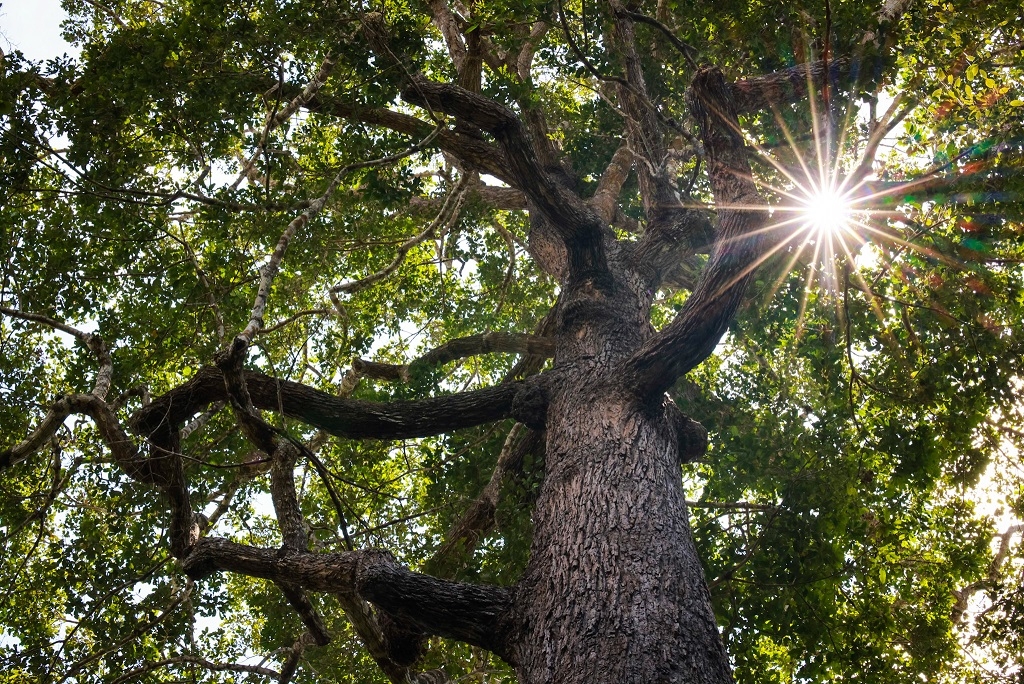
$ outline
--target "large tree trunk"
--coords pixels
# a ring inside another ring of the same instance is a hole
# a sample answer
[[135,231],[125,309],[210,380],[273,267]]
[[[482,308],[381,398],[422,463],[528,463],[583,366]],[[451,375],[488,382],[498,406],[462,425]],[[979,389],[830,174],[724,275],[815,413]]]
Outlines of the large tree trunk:
[[593,384],[573,387],[570,381],[567,391],[553,399],[549,412],[545,482],[536,509],[532,559],[519,593],[521,615],[525,622],[516,658],[521,682],[528,684],[551,683],[731,683],[729,663],[715,622],[706,583],[689,528],[674,431],[660,411],[651,411],[626,394]]
[[570,313],[561,315],[556,370],[546,417],[547,435],[544,482],[535,511],[531,560],[517,591],[516,620],[519,632],[512,636],[512,657],[522,684],[668,683],[721,684],[732,681],[728,658],[718,632],[702,568],[690,533],[680,465],[678,425],[669,420],[675,411],[660,399],[640,398],[623,376],[622,364],[652,334],[647,318],[652,294],[639,279],[632,278],[613,249],[610,261],[615,283],[603,293],[587,288],[566,292],[565,309],[584,305],[591,315],[580,325]]

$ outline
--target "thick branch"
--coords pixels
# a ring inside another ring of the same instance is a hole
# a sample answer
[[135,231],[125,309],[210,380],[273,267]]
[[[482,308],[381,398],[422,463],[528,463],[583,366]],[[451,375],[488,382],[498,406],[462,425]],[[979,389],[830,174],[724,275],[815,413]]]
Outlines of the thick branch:
[[851,72],[850,60],[845,58],[828,62],[820,61],[802,64],[772,73],[735,82],[727,87],[737,114],[747,114],[765,109],[778,108],[805,99],[810,92],[820,92],[825,80],[832,81],[848,78]]
[[745,146],[724,78],[718,69],[704,69],[696,75],[690,89],[689,103],[695,117],[701,125],[703,142],[708,156],[708,171],[716,204],[722,208],[719,213],[719,233],[713,252],[698,284],[675,320],[653,337],[627,362],[625,379],[640,396],[652,398],[659,396],[679,378],[710,355],[729,325],[761,255],[763,239],[762,230],[767,221],[764,201],[759,195],[752,179]]
[[502,620],[511,605],[511,593],[508,589],[448,582],[412,572],[398,564],[390,554],[375,549],[331,554],[306,553],[281,555],[277,550],[251,547],[216,538],[204,538],[197,543],[193,551],[183,562],[183,568],[190,577],[200,579],[218,571],[228,571],[278,582],[292,582],[308,590],[362,597],[403,622],[412,624],[426,633],[456,639],[501,654],[505,651]]
[[[679,205],[678,196],[668,174],[665,162],[667,151],[657,111],[649,95],[637,46],[633,23],[626,12],[618,12],[611,38],[615,48],[623,57],[625,79],[618,82],[618,99],[627,117],[626,135],[636,159],[636,166],[644,207],[650,223],[654,218],[653,214],[656,207]],[[613,7],[619,11],[618,3],[613,3]]]
[[632,248],[629,255],[629,263],[644,279],[651,290],[655,289],[675,272],[684,260],[696,253],[706,249],[715,241],[715,231],[709,215],[703,211],[676,206],[677,207],[655,207],[653,220],[649,221],[648,228]]
[[402,90],[403,99],[417,105],[444,112],[481,129],[494,136],[504,151],[515,185],[521,189],[532,203],[549,217],[567,242],[600,243],[604,223],[583,201],[542,167],[525,126],[511,110],[487,98],[454,85],[433,82],[421,76],[413,76],[411,84]]
[[[294,479],[294,470],[300,451],[296,444],[287,439],[279,438],[276,449],[271,456],[271,483],[270,490],[277,520],[282,534],[284,551],[290,553],[308,552],[309,538],[298,500]],[[301,587],[289,581],[280,580],[278,584],[289,603],[296,611],[315,642],[321,646],[330,643],[331,637],[319,615]]]
[[618,87],[618,97],[627,116],[627,138],[632,149],[642,197],[648,221],[645,233],[630,254],[630,265],[643,276],[652,290],[657,287],[668,270],[699,247],[710,243],[713,234],[709,219],[703,213],[683,206],[671,175],[667,158],[668,152],[657,111],[648,94],[632,20],[635,14],[616,7],[617,15],[613,35],[614,45],[623,54],[625,79]]
[[[526,210],[528,206],[527,200],[523,192],[515,188],[487,185],[483,183],[476,183],[467,189],[466,201],[470,203],[478,202],[496,210]],[[412,197],[409,204],[412,209],[422,209],[436,212],[444,203],[446,199],[426,197]]]
[[[483,131],[493,136],[503,150],[513,184],[526,194],[531,206],[545,214],[565,242],[569,252],[569,275],[582,282],[592,281],[601,289],[611,284],[603,241],[608,225],[574,192],[561,181],[561,169],[547,168],[540,160],[527,128],[516,114],[499,103],[459,86],[432,81],[419,74],[409,74],[402,90],[403,99],[415,105],[454,116],[458,122]],[[405,71],[403,60],[391,50],[387,28],[380,14],[370,13],[363,20],[366,36],[377,55]]]
[[886,0],[882,8],[876,15],[876,25],[864,33],[860,42],[862,46],[872,46],[870,52],[875,53],[861,55],[855,60],[844,58],[827,61],[823,60],[797,66],[769,74],[735,82],[728,87],[737,114],[745,114],[764,109],[776,108],[802,100],[812,93],[823,93],[829,82],[848,82],[875,71],[878,62],[885,59],[895,40],[897,34],[891,30],[909,8],[913,0]]
[[434,23],[442,33],[451,58],[457,70],[461,72],[467,56],[465,41],[456,18],[448,4],[447,0],[429,0],[428,3]]
[[[244,376],[254,406],[262,410],[277,411],[339,437],[356,438],[398,439],[429,436],[503,419],[511,415],[513,398],[527,386],[523,383],[511,383],[458,394],[414,401],[379,403],[338,397],[295,382],[281,380],[253,371],[245,371]],[[153,400],[151,404],[135,413],[131,421],[132,430],[143,436],[182,424],[211,403],[227,399],[222,373],[214,367],[204,367],[189,382]]]
[[[148,458],[144,457],[124,430],[119,420],[107,403],[92,393],[66,396],[55,402],[44,419],[28,439],[10,449],[0,452],[0,468],[14,465],[37,450],[53,436],[68,416],[75,414],[86,415],[93,419],[101,438],[109,449],[115,462],[130,478],[144,484],[158,487],[169,497],[171,517],[170,532],[172,553],[179,557],[193,544],[199,533],[199,527],[190,505],[188,492],[180,457],[174,451],[163,448],[154,448],[154,455]],[[168,433],[160,433],[161,438]]]
[[543,21],[539,21],[534,23],[528,36],[525,40],[516,59],[515,66],[515,71],[524,83],[530,83],[532,63],[537,47],[550,29],[550,25]]
[[[427,136],[435,128],[434,124],[410,115],[386,109],[368,108],[348,103],[334,96],[321,93],[310,100],[306,107],[310,111],[321,113],[371,125],[382,126],[391,130],[420,138]],[[481,139],[462,132],[441,128],[433,142],[444,152],[453,156],[470,168],[493,176],[510,185],[516,185],[504,160],[504,154],[498,147]]]
[[619,207],[618,200],[623,185],[628,176],[633,160],[633,154],[627,142],[623,141],[613,155],[599,181],[597,189],[589,201],[590,204],[606,223],[612,223]]

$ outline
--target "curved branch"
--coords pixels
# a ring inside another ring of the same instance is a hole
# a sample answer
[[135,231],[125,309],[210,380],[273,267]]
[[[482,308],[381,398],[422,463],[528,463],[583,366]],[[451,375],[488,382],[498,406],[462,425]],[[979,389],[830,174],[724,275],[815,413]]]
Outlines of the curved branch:
[[862,46],[873,45],[872,50],[875,54],[851,59],[846,57],[803,64],[769,74],[735,82],[728,87],[737,114],[745,114],[768,108],[777,107],[804,99],[811,92],[823,92],[827,83],[860,78],[861,74],[869,74],[876,70],[873,64],[885,58],[895,40],[891,29],[909,9],[913,0],[885,0],[882,8],[876,15],[876,26],[864,33],[860,42]]
[[[435,129],[435,125],[411,115],[386,109],[368,108],[346,102],[334,96],[321,93],[310,100],[306,106],[306,110],[371,125],[386,127],[391,130],[420,138],[424,137]],[[517,185],[510,174],[502,151],[494,145],[464,132],[441,128],[433,143],[444,152],[457,158],[470,168],[493,176],[510,185]]]
[[[0,451],[0,470],[14,466],[33,454],[47,444],[67,418],[74,413],[78,403],[74,397],[66,397],[57,401],[51,406],[46,415],[33,432],[25,439],[12,447]],[[75,395],[80,398],[85,395]]]
[[184,571],[193,579],[201,579],[219,571],[227,571],[278,582],[293,582],[307,590],[362,597],[404,623],[411,624],[425,633],[456,639],[503,655],[506,651],[503,620],[511,605],[512,592],[505,588],[449,582],[413,572],[403,567],[388,553],[376,549],[329,554],[304,553],[281,555],[277,550],[246,546],[220,538],[205,538],[200,540],[182,564]]
[[184,655],[148,662],[144,665],[126,672],[115,679],[111,684],[120,684],[136,678],[140,675],[168,666],[181,665],[200,667],[210,671],[227,672],[232,672],[261,675],[279,680],[281,673],[275,670],[259,666],[231,663],[218,663],[196,656]]
[[719,233],[711,256],[693,292],[676,318],[664,329],[647,341],[624,366],[624,381],[640,396],[652,399],[658,397],[680,377],[709,356],[726,330],[759,261],[765,240],[762,232],[767,220],[766,203],[760,196],[752,179],[745,146],[728,88],[720,70],[713,68],[697,72],[687,98],[695,117],[701,124],[702,136],[708,159],[708,171],[716,204],[723,208],[719,213]]
[[651,26],[659,30],[669,41],[683,56],[692,68],[696,70],[700,67],[697,63],[698,54],[696,49],[679,39],[666,25],[654,18],[648,16],[641,13],[622,9],[620,13],[634,20]]
[[[429,436],[503,419],[511,415],[514,397],[527,387],[527,383],[510,383],[463,393],[420,400],[381,403],[338,397],[295,382],[277,379],[254,371],[244,371],[244,378],[254,406],[262,410],[277,411],[339,437],[354,438],[398,439]],[[188,382],[155,399],[132,416],[130,424],[134,433],[146,436],[180,425],[210,404],[228,399],[221,371],[214,367],[204,367]]]
[[555,352],[555,341],[550,338],[543,338],[531,334],[490,332],[452,340],[428,352],[408,364],[387,364],[358,359],[353,360],[353,367],[362,376],[374,379],[392,381],[407,381],[414,367],[437,367],[462,358],[489,353],[511,353],[550,357]]
[[951,612],[951,622],[955,625],[960,623],[968,609],[971,598],[978,592],[998,585],[1003,566],[1010,552],[1012,539],[1017,533],[1024,533],[1024,524],[1017,524],[1009,527],[1003,532],[995,536],[999,539],[997,550],[990,563],[986,576],[982,579],[971,583],[960,589],[954,589],[952,592],[955,602]]
[[746,114],[765,109],[776,108],[804,99],[811,92],[819,92],[824,83],[846,77],[851,74],[851,60],[844,58],[827,62],[819,61],[802,64],[775,72],[734,82],[727,87],[737,114]]
[[424,230],[403,242],[399,247],[396,254],[390,263],[379,271],[365,277],[336,285],[330,289],[332,296],[343,292],[350,294],[364,289],[386,278],[399,268],[412,248],[435,235],[441,236],[448,231],[458,218],[466,192],[469,175],[463,175],[453,190],[445,199],[437,216]]
[[112,360],[109,349],[105,341],[96,334],[87,333],[50,317],[0,306],[0,313],[11,317],[42,324],[71,335],[79,342],[95,354],[99,363],[99,367],[93,389],[91,394],[102,400],[106,397],[111,385],[113,371]]
[[[607,224],[574,192],[562,181],[563,171],[542,164],[526,127],[520,118],[508,108],[484,96],[453,84],[437,83],[417,73],[407,75],[401,94],[404,100],[415,105],[454,116],[459,123],[482,130],[495,138],[504,153],[513,184],[525,193],[531,205],[547,216],[569,249],[569,275],[583,282],[592,280],[600,291],[610,287],[611,280],[605,253],[603,239],[607,232]],[[391,61],[407,73],[401,58],[392,52],[389,42],[388,29],[379,13],[371,13],[363,17],[365,33],[375,53],[383,59]]]
[[603,231],[603,222],[584,202],[541,165],[524,124],[511,110],[492,100],[454,85],[435,82],[416,74],[402,93],[402,97],[408,102],[452,115],[494,136],[504,150],[514,182],[540,210],[559,226],[560,234],[568,241],[585,241],[598,239]]
[[529,83],[531,80],[531,72],[533,59],[538,46],[550,29],[550,25],[543,21],[537,21],[533,25],[528,36],[524,42],[515,61],[515,72],[524,83]]

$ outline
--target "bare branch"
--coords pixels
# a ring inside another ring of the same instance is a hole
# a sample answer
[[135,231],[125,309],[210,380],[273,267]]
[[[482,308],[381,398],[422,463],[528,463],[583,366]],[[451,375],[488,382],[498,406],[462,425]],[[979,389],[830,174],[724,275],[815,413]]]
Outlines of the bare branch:
[[[433,435],[503,419],[511,414],[514,397],[527,388],[528,383],[510,383],[463,393],[421,400],[380,403],[337,397],[301,384],[275,378],[253,371],[244,371],[246,385],[255,408],[277,412],[283,410],[285,415],[340,437],[355,438],[399,439]],[[130,424],[137,435],[152,435],[182,424],[211,403],[228,399],[222,372],[214,367],[204,367],[188,382],[157,398],[134,414]]]
[[307,590],[362,597],[397,619],[415,626],[426,633],[457,639],[502,654],[502,636],[501,621],[511,605],[511,592],[504,588],[454,583],[411,572],[397,563],[391,555],[381,551],[370,550],[328,554],[305,553],[281,555],[276,550],[251,547],[218,538],[204,538],[199,541],[181,566],[190,577],[200,579],[221,570],[276,581],[291,581]]
[[618,98],[627,116],[626,138],[637,159],[636,168],[648,226],[643,237],[631,251],[630,264],[649,284],[650,289],[656,289],[666,272],[699,247],[710,242],[712,231],[709,219],[702,213],[684,206],[669,171],[668,152],[657,111],[648,94],[631,18],[635,14],[615,5],[614,9],[618,15],[611,38],[616,48],[623,55],[625,79],[618,87]]
[[751,113],[765,109],[778,108],[807,98],[809,92],[818,92],[825,81],[840,79],[850,74],[850,60],[842,58],[828,62],[820,61],[802,64],[772,73],[735,82],[728,86],[737,114]]
[[39,314],[31,313],[9,308],[4,306],[0,306],[0,313],[4,314],[11,317],[42,324],[52,328],[71,335],[84,344],[87,344],[90,335],[74,327],[52,318]]
[[[420,632],[413,634],[398,634],[394,628],[385,633],[385,625],[380,624],[384,615],[374,615],[373,610],[367,602],[355,595],[340,593],[335,595],[357,635],[359,636],[370,655],[393,684],[448,684],[451,680],[440,670],[416,673],[410,667],[419,655],[424,635]],[[387,620],[389,627],[393,625],[393,621]]]
[[109,349],[105,341],[98,335],[84,332],[74,327],[52,318],[43,315],[31,313],[0,306],[0,313],[11,317],[42,324],[71,335],[96,355],[99,365],[96,379],[91,393],[101,400],[105,399],[112,381],[113,367]]
[[550,356],[554,354],[555,344],[552,338],[541,338],[530,334],[490,332],[452,340],[430,351],[408,364],[387,364],[358,359],[353,360],[353,367],[365,377],[381,380],[396,381],[408,381],[411,369],[417,366],[433,367],[440,366],[459,359],[487,353],[511,353]]
[[364,289],[388,277],[399,268],[412,248],[435,235],[444,235],[451,227],[457,219],[465,196],[469,177],[465,174],[446,198],[437,216],[424,230],[408,239],[400,245],[395,256],[389,264],[377,272],[363,278],[339,284],[331,288],[331,294],[344,293],[350,294]]
[[910,98],[906,103],[906,91],[900,91],[895,97],[887,110],[879,121],[875,123],[870,132],[865,148],[860,154],[861,162],[849,175],[843,182],[844,187],[855,187],[860,183],[872,172],[876,153],[879,146],[888,134],[894,130],[918,104],[917,98]]
[[[746,114],[803,100],[811,92],[823,92],[828,82],[846,80],[870,71],[870,59],[861,57],[854,61],[846,57],[827,61],[823,60],[800,65],[769,74],[735,82],[729,88],[737,114]],[[875,58],[883,57],[891,47],[897,34],[891,31],[892,25],[898,23],[904,13],[909,10],[913,0],[885,0],[882,8],[876,16],[877,25],[864,33],[860,41],[861,45],[872,44],[878,52]]]

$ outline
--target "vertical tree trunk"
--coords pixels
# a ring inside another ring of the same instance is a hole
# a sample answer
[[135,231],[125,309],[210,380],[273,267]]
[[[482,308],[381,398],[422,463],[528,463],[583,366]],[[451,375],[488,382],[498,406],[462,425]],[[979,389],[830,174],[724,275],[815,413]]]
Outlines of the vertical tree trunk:
[[545,483],[535,512],[535,534],[530,565],[521,585],[520,610],[526,626],[520,635],[517,662],[523,684],[667,683],[720,684],[732,681],[728,659],[717,630],[703,573],[689,529],[674,432],[658,410],[655,414],[623,393],[578,386],[553,399],[549,412]]
[[683,489],[676,431],[666,418],[662,400],[642,401],[624,387],[620,364],[648,337],[650,293],[629,277],[614,255],[615,284],[605,297],[591,290],[588,323],[575,328],[570,322],[560,329],[556,367],[563,369],[548,404],[545,479],[535,510],[531,559],[517,594],[518,633],[512,636],[514,661],[522,684],[668,683],[723,684],[732,681],[728,657],[718,633],[702,568],[690,533]]

